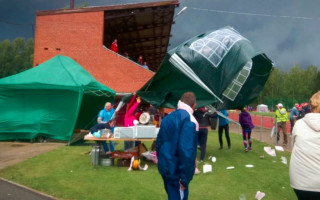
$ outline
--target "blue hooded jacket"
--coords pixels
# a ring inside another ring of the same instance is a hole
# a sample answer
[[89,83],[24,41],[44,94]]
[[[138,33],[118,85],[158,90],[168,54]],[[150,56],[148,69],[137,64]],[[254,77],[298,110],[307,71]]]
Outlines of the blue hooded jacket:
[[187,187],[189,183],[192,179],[194,174],[195,167],[195,163],[197,148],[197,142],[198,134],[196,131],[196,125],[190,120],[190,116],[188,112],[182,109],[178,109],[168,115],[162,120],[159,132],[157,137],[156,144],[156,148],[158,160],[158,169],[163,178],[169,180],[178,181],[180,180],[183,185]]
[[[223,117],[219,116],[218,115],[219,119],[219,126],[224,126],[229,124],[229,120]],[[223,109],[220,111],[224,116],[228,117],[228,113],[227,110]]]

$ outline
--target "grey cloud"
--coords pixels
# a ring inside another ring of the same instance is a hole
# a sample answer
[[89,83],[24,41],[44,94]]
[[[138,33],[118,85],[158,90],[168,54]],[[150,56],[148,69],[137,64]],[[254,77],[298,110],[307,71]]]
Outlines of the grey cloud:
[[[275,62],[276,66],[286,71],[297,63],[302,67],[306,67],[310,65],[320,66],[320,56],[318,56],[318,52],[320,45],[320,38],[319,34],[320,20],[318,9],[320,6],[320,0],[295,1],[289,0],[243,0],[239,1],[229,0],[180,0],[181,4],[179,8],[176,9],[176,13],[185,6],[189,7],[183,14],[175,19],[175,23],[172,28],[172,33],[173,37],[170,40],[170,49],[195,36],[210,30],[215,30],[227,26],[232,26],[241,34],[250,40],[258,48],[264,52]],[[57,0],[53,1],[35,0],[30,0],[26,1],[20,0],[0,0],[0,19],[24,23],[35,23],[35,15],[37,10],[45,10],[58,9],[69,5],[69,0]],[[16,26],[0,23],[0,42],[6,38],[24,37],[27,38],[32,37],[32,32],[31,27]],[[88,1],[89,6],[96,6],[120,4],[146,2],[150,2],[150,0],[111,0],[107,1],[103,0],[75,0],[75,5],[80,5]],[[207,9],[207,11],[194,9],[193,8]],[[305,17],[309,19],[298,18],[300,17]]]

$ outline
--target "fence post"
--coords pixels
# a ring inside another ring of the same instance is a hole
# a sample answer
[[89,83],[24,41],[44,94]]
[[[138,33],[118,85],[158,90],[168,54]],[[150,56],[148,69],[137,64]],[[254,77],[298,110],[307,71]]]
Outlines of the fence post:
[[277,119],[275,116],[275,124],[274,122],[275,126],[274,124],[275,128],[275,134],[274,132],[275,138],[275,144],[277,147],[278,143],[277,136],[278,138],[277,131]]
[[263,116],[261,116],[260,121],[260,143],[262,140],[262,136],[263,122]]

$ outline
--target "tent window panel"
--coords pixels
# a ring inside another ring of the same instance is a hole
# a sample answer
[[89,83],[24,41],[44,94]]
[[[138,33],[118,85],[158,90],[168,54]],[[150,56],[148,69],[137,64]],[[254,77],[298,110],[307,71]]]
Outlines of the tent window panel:
[[204,47],[203,47],[200,53],[201,53],[204,57],[209,58],[214,52],[212,49],[206,46]]
[[235,31],[234,30],[226,29],[222,29],[213,32],[204,37],[192,42],[189,48],[199,53],[200,54],[209,61],[211,62],[214,67],[217,67],[223,59],[227,54],[230,49],[232,48],[235,43],[241,40],[247,40],[247,39],[243,37]]
[[243,68],[240,73],[242,76],[247,77],[249,76],[250,71],[248,69],[244,68]]
[[231,88],[227,88],[224,92],[223,95],[227,97],[228,97],[229,94],[231,90],[229,89]]
[[219,57],[224,57],[227,52],[227,50],[225,48],[219,47],[216,51],[218,55],[222,55]]
[[236,82],[240,83],[239,84],[243,85],[246,80],[246,77],[240,74],[239,75],[236,80]]
[[229,38],[224,38],[223,40],[223,44],[227,47],[226,48],[230,49],[234,44],[236,42],[233,41]]
[[207,46],[213,50],[215,51],[219,48],[219,44],[215,42],[211,41],[210,41]]
[[239,84],[234,81],[232,81],[224,92],[223,95],[229,99],[233,101],[235,99],[239,92],[242,87],[243,86]]
[[246,69],[250,71],[251,71],[252,65],[252,61],[250,61],[252,60],[248,61],[244,67]]
[[238,93],[242,87],[243,86],[237,83],[233,82],[234,83],[232,87],[231,88],[232,90]]
[[195,51],[201,51],[202,46],[198,45],[194,45],[194,47],[193,47]]
[[237,94],[237,93],[232,90],[230,89],[232,88],[228,88],[224,91],[223,96],[224,96],[231,100],[234,100],[236,98]]
[[233,81],[229,84],[227,88],[224,92],[223,95],[231,100],[234,100],[240,91],[242,87],[247,79],[249,77],[252,65],[252,61],[248,61],[244,66],[242,70],[241,70]]
[[218,66],[221,60],[221,57],[216,54],[213,54],[210,59],[210,60],[214,65],[216,68]]
[[212,38],[218,41],[223,41],[224,37],[224,36],[216,34],[215,35],[214,34]]

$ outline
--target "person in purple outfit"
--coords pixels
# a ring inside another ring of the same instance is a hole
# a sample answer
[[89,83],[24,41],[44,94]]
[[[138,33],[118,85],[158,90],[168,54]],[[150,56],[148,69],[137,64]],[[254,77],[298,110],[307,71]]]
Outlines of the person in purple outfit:
[[251,115],[247,112],[245,108],[243,108],[242,107],[241,112],[239,115],[239,122],[242,128],[243,140],[244,145],[245,149],[245,152],[248,152],[248,144],[247,144],[249,141],[249,150],[252,150],[252,146],[251,135],[252,129],[254,128],[254,124],[253,126]]

